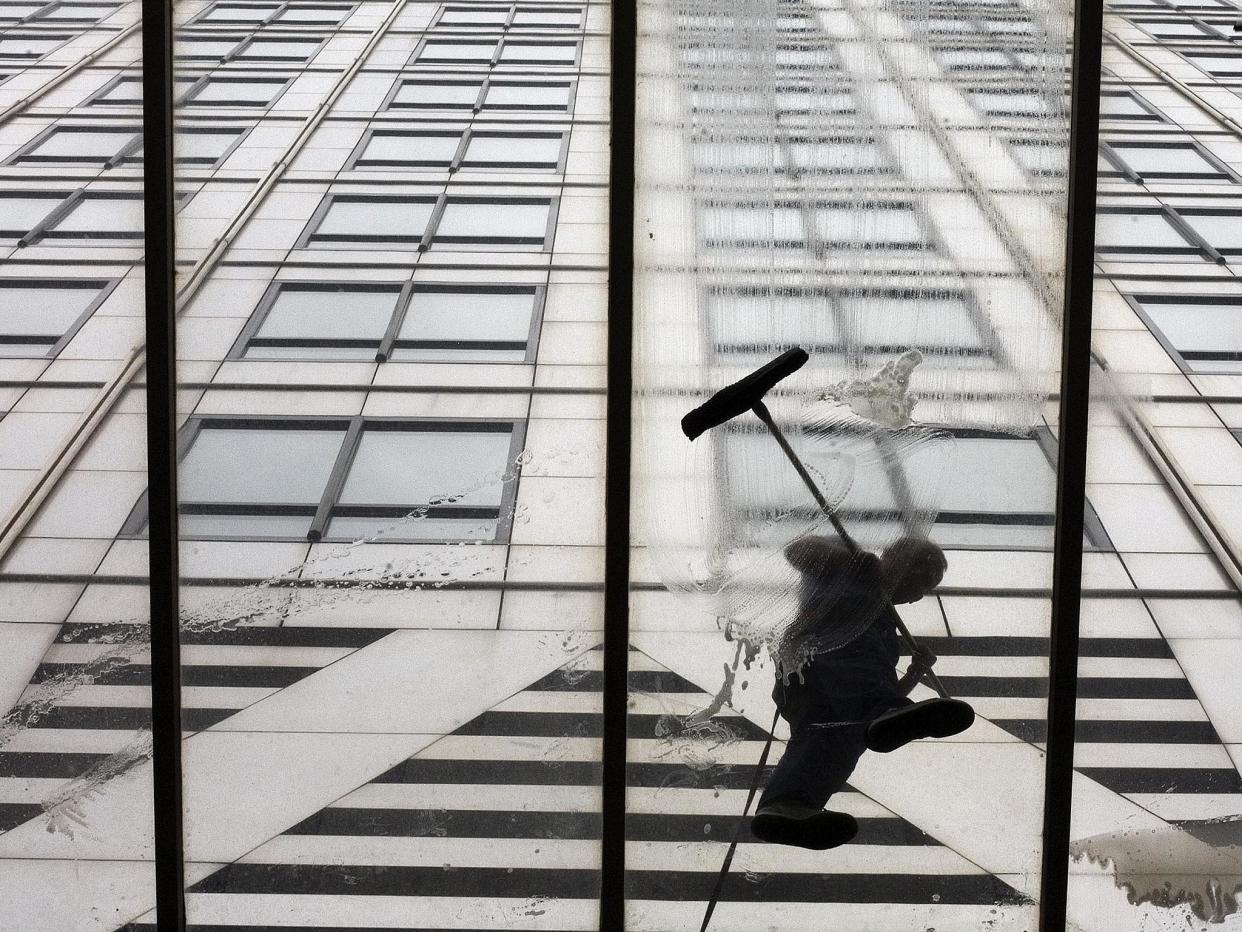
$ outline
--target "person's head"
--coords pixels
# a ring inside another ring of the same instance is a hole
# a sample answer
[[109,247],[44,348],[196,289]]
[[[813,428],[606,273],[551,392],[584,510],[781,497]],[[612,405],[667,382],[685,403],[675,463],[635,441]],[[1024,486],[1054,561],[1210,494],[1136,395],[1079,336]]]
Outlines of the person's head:
[[899,539],[888,546],[881,555],[881,562],[885,578],[892,587],[891,600],[895,603],[907,603],[917,601],[941,582],[947,567],[947,561],[941,549],[935,544],[924,538],[908,536]]

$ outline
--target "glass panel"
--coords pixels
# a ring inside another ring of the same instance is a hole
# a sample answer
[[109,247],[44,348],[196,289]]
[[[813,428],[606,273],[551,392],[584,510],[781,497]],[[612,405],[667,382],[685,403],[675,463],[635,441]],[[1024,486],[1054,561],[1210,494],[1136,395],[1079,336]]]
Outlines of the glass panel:
[[149,573],[147,547],[125,535],[126,520],[147,482],[145,377],[132,352],[144,337],[144,269],[138,248],[122,251],[76,237],[63,239],[42,235],[75,192],[93,188],[126,192],[133,200],[100,202],[94,221],[101,229],[127,228],[141,235],[142,175],[136,171],[120,182],[100,175],[104,162],[127,146],[139,131],[136,112],[119,119],[88,107],[91,98],[118,76],[122,62],[137,86],[142,70],[138,4],[0,4],[0,73],[5,121],[0,192],[0,245],[6,257],[0,279],[0,501],[6,527],[0,550],[0,927],[31,932],[118,928],[151,912],[154,905],[152,809]]
[[87,196],[78,201],[65,216],[50,223],[47,236],[62,237],[138,240],[142,237],[143,225],[143,208],[141,199],[135,197],[115,198],[93,197]]
[[472,136],[463,160],[463,166],[484,167],[502,166],[554,168],[559,164],[563,138],[561,134],[486,135],[475,132]]
[[400,332],[401,338],[446,339],[453,333],[460,335],[468,333],[475,337],[508,340],[524,340],[528,338],[535,297],[533,291],[528,293],[418,291]]
[[[210,79],[180,104],[179,155],[201,145],[192,128],[245,129],[226,156],[178,172],[188,195],[179,217],[178,345],[182,380],[181,583],[186,769],[187,915],[190,930],[581,930],[598,928],[602,658],[606,241],[595,226],[565,224],[563,255],[552,250],[562,134],[583,139],[577,178],[607,176],[607,93],[580,120],[570,115],[570,75],[549,86],[491,87],[497,106],[474,113],[513,4],[496,0],[439,2],[207,0],[188,9],[185,36],[256,38],[226,65],[183,63],[183,76]],[[571,218],[607,216],[607,185],[575,184]],[[462,171],[448,171],[468,129],[479,146]],[[547,106],[548,126],[506,113]],[[574,3],[575,23],[555,38],[581,39],[582,4]],[[606,54],[592,61],[591,81],[607,86]],[[606,15],[591,36],[607,50]],[[537,180],[514,159],[539,160]],[[156,932],[148,917],[129,932]]]
[[1100,254],[1151,253],[1192,254],[1198,251],[1169,222],[1165,216],[1155,213],[1101,212],[1097,215],[1096,248]]
[[1237,255],[1242,253],[1242,212],[1233,211],[1201,212],[1187,210],[1179,212],[1188,224],[1210,244],[1222,253]]
[[179,494],[184,502],[312,504],[317,503],[329,477],[344,434],[342,430],[295,430],[233,429],[204,425],[180,463]]
[[[726,873],[709,929],[1034,929],[1041,854],[1045,717],[1056,450],[1043,408],[1057,386],[1069,116],[1063,93],[1070,10],[972,4],[720,2],[640,3],[637,136],[634,479],[626,927],[636,932],[700,927],[721,870]],[[715,393],[799,345],[808,353],[752,397],[722,405],[715,419],[687,417]],[[951,701],[934,703],[927,649]],[[761,815],[746,812],[753,785]],[[776,738],[761,768],[770,727]]]
[[0,343],[3,354],[12,356],[43,355],[77,325],[82,315],[96,306],[110,288],[110,283],[68,280],[58,282],[11,280],[0,281]]
[[572,100],[572,86],[567,83],[524,83],[493,81],[490,85],[485,104],[486,109],[515,109],[568,110]]
[[1215,177],[1229,177],[1226,173],[1210,161],[1191,145],[1179,146],[1173,145],[1147,146],[1140,144],[1113,141],[1112,147],[1132,170],[1141,175],[1155,177],[1159,176],[1172,177],[1183,175]]
[[76,161],[105,161],[117,155],[134,141],[137,135],[132,131],[103,131],[80,128],[59,128],[21,156],[19,161],[51,161],[55,162]]
[[340,499],[341,504],[379,504],[403,506],[439,503],[447,498],[460,505],[499,506],[503,490],[503,475],[511,443],[511,432],[482,432],[367,430],[363,434]]
[[313,235],[316,240],[387,240],[395,242],[417,242],[421,237],[434,208],[434,201],[429,199],[380,201],[343,198],[333,199]]
[[539,246],[543,244],[547,233],[550,206],[547,201],[514,202],[449,200],[436,231],[434,242],[448,244],[485,243]]
[[447,167],[455,154],[461,138],[461,133],[431,134],[388,133],[378,132],[371,136],[364,150],[355,164],[359,166],[413,166],[417,165]]
[[[285,285],[280,288],[244,352],[249,358],[352,358],[368,360],[374,358],[395,311],[400,293],[399,288],[386,291],[363,290],[345,285],[336,289]],[[362,342],[361,346],[332,346],[334,342],[355,344]]]
[[471,108],[477,100],[481,82],[428,82],[403,81],[389,106]]

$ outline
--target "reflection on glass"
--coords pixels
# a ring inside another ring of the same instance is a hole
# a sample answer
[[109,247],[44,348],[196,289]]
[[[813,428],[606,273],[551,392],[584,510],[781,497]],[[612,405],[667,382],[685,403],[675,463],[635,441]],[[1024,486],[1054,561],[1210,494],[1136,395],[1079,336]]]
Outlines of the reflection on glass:
[[[1055,443],[1042,411],[1055,380],[1063,248],[1064,174],[1069,117],[1062,91],[1069,9],[967,5],[744,2],[641,7],[636,290],[636,543],[630,760],[652,772],[630,778],[628,871],[630,929],[697,928],[712,908],[711,928],[1031,928],[1039,870],[1045,713],[1049,577],[1055,497]],[[716,394],[798,345],[809,355],[731,405]],[[682,418],[702,404],[716,413],[688,426]]]
[[[536,45],[512,44],[518,7],[464,19],[449,8],[350,0],[280,3],[207,0],[186,10],[177,40],[184,90],[176,143],[188,200],[179,214],[179,363],[183,381],[180,484],[184,704],[187,708],[185,837],[188,923],[195,928],[594,928],[598,920],[602,655],[605,237],[583,219],[606,216],[607,98],[594,90],[578,98],[579,81],[606,82],[606,18],[574,5],[571,27],[520,26]],[[141,488],[128,500],[130,537],[143,539]]]

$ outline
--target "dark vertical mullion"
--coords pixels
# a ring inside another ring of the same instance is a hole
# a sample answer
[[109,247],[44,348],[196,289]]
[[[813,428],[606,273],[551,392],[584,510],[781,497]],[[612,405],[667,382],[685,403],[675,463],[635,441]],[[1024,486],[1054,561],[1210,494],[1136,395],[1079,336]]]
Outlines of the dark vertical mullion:
[[175,201],[173,155],[174,74],[172,4],[164,0],[142,0],[143,103],[146,385],[148,463],[149,578],[155,877],[157,925],[160,932],[184,932],[185,920],[181,741],[181,676],[179,622],[179,568],[178,564],[175,285]]
[[1054,541],[1047,750],[1046,755],[1039,929],[1043,932],[1064,932],[1066,926],[1068,871],[1076,711],[1088,423],[1090,389],[1095,212],[1099,139],[1099,103],[1103,7],[1101,0],[1075,0],[1071,96],[1072,100],[1061,375],[1058,423],[1056,523]]
[[611,116],[609,232],[607,397],[606,404],[606,553],[604,582],[605,608],[602,782],[602,839],[600,925],[601,932],[620,932],[624,929],[627,683],[630,563],[632,349],[633,325],[635,108],[637,0],[619,0],[613,3],[610,66]]

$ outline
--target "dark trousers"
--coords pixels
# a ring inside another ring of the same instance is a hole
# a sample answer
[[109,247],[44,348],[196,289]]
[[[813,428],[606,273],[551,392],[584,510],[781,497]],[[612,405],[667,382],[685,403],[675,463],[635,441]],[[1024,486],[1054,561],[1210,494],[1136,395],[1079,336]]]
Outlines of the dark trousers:
[[790,740],[761,797],[760,805],[782,801],[823,808],[831,796],[843,787],[865,749],[866,724],[884,711],[912,703],[898,691],[895,669],[882,658],[863,652],[834,652],[817,655],[802,670],[802,681],[795,675],[787,686],[778,678],[772,695],[792,731]]

